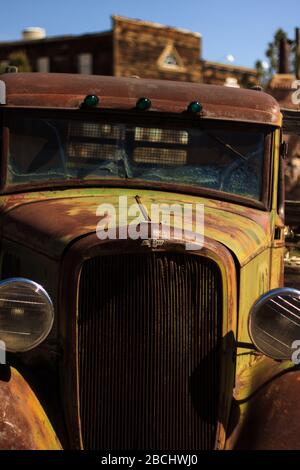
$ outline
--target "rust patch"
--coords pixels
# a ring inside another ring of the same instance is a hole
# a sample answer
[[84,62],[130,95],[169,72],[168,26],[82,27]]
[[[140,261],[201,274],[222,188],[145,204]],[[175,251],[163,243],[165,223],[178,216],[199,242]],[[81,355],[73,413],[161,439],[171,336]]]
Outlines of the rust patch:
[[[116,209],[117,223],[119,214],[118,210],[119,196],[128,196],[128,205],[136,202],[136,191],[116,189],[106,190],[102,189],[92,195],[91,192],[81,192],[81,198],[78,191],[57,191],[55,197],[39,201],[39,192],[34,199],[22,195],[8,196],[2,208],[4,213],[3,222],[3,236],[29,246],[41,252],[47,250],[47,254],[55,258],[59,258],[67,245],[75,239],[96,231],[96,226],[100,219],[96,214],[97,207],[103,202],[113,204]],[[197,203],[204,204],[205,213],[204,220],[206,236],[223,244],[232,250],[236,255],[241,265],[245,264],[252,258],[271,244],[271,227],[270,214],[259,210],[244,208],[238,205],[189,196],[181,196],[162,192],[140,190],[139,195],[143,204],[149,212],[151,203],[165,203],[172,204]]]
[[7,366],[1,366],[0,371],[0,450],[57,450],[62,449],[49,421],[36,397],[27,383],[19,373],[15,369],[11,368],[7,376]]
[[114,109],[134,110],[137,99],[145,95],[153,101],[150,113],[157,111],[171,113],[183,113],[187,108],[188,104],[196,99],[202,103],[204,112],[195,118],[223,119],[268,124],[281,126],[281,115],[279,106],[275,99],[266,93],[251,90],[239,89],[233,89],[221,86],[161,80],[140,79],[120,77],[86,76],[66,74],[40,74],[20,73],[18,74],[2,74],[1,79],[6,83],[7,95],[7,106],[27,107],[78,109],[83,101],[86,95],[93,93],[101,97],[101,108]]
[[295,371],[286,373],[261,389],[248,403],[246,412],[244,414],[244,421],[234,449],[265,450],[300,450],[300,444],[299,436],[300,426],[300,410],[298,405],[300,390],[300,371]]

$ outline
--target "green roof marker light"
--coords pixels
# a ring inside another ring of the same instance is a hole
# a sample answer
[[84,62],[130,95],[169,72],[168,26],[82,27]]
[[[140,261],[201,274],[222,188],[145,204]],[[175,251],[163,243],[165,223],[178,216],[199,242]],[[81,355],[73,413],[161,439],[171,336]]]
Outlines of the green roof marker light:
[[98,96],[94,95],[87,95],[84,100],[83,103],[84,106],[89,107],[94,107],[98,105],[99,104],[99,100]]
[[150,108],[152,104],[150,99],[145,97],[142,97],[138,99],[136,103],[136,107],[140,110],[146,110]]
[[187,109],[188,111],[193,113],[197,113],[201,112],[203,108],[202,104],[197,101],[193,101],[188,105]]

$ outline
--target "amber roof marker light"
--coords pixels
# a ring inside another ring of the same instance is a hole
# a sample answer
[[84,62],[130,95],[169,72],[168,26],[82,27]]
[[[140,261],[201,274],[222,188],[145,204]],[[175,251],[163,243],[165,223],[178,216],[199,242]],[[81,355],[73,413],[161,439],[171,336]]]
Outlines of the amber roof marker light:
[[203,107],[201,103],[197,101],[191,101],[187,107],[187,111],[194,114],[199,113],[202,111]]
[[150,109],[150,108],[152,104],[150,99],[146,97],[142,97],[138,99],[136,103],[136,108],[140,110],[146,110]]

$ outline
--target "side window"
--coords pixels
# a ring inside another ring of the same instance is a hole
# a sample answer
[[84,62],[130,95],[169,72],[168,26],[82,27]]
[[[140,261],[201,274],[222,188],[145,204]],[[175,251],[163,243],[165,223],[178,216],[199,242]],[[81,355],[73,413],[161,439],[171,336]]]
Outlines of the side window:
[[284,160],[285,156],[285,152],[284,149],[286,145],[285,138],[281,129],[280,134],[280,143],[279,160],[278,183],[278,188],[277,207],[277,211],[282,220],[284,220],[284,215],[285,197],[286,199],[285,192],[285,164]]
[[300,201],[300,133],[299,129],[300,117],[300,113],[296,111],[283,111],[283,139],[287,145],[287,154],[284,162],[285,184],[285,199],[288,200]]

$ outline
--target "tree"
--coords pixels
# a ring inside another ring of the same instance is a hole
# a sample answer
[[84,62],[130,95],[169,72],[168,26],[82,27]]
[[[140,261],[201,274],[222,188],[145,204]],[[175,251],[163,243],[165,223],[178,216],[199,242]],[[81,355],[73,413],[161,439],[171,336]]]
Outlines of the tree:
[[[9,66],[15,66],[17,67],[19,72],[31,72],[31,66],[28,59],[27,54],[23,51],[16,51],[11,53],[8,57]],[[0,72],[1,73],[5,72],[6,65],[4,68],[2,65]]]
[[282,39],[287,40],[289,55],[288,59],[289,67],[290,72],[295,70],[296,59],[295,48],[295,43],[293,40],[289,39],[287,34],[284,30],[280,28],[275,33],[272,41],[268,43],[268,46],[265,52],[265,54],[268,60],[269,65],[268,69],[264,67],[264,62],[260,60],[256,60],[255,66],[259,80],[264,87],[273,75],[279,71],[279,59],[280,43]]
[[274,36],[273,41],[268,44],[268,47],[265,53],[267,58],[269,59],[269,62],[270,66],[269,70],[271,74],[277,73],[279,69],[279,54],[280,42],[283,38],[284,39],[289,43],[293,42],[288,39],[287,33],[283,30],[279,29],[275,32]]
[[257,72],[257,76],[260,83],[263,85],[267,78],[267,71],[264,67],[263,63],[261,60],[257,60],[255,63],[255,67]]

